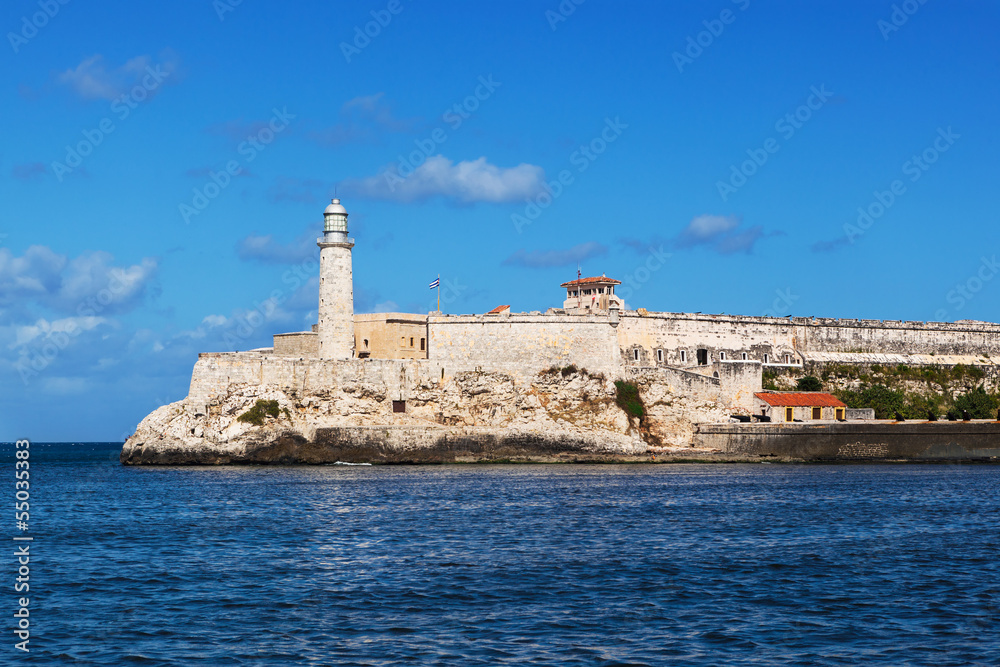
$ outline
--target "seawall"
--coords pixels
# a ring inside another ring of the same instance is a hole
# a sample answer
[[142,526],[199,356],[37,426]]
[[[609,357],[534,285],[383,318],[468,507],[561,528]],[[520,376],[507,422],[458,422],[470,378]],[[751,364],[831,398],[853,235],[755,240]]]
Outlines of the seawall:
[[694,444],[699,447],[718,449],[723,455],[767,457],[813,461],[1000,461],[1000,422],[990,421],[948,422],[908,422],[867,421],[777,424],[747,424],[725,423],[700,425],[694,437]]

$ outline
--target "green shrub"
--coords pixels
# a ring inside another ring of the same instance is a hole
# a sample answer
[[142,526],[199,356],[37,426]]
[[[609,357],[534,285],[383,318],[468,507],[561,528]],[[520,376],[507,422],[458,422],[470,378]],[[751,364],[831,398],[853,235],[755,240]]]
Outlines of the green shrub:
[[996,417],[998,404],[997,398],[987,393],[981,385],[955,400],[955,408],[960,412],[964,410],[968,411],[973,419],[987,419]]
[[640,419],[644,416],[645,410],[639,393],[638,388],[635,384],[623,381],[615,381],[616,393],[616,404],[625,411],[630,418],[634,417]]
[[821,391],[823,387],[822,382],[817,378],[813,376],[806,376],[801,378],[797,381],[796,388],[797,391],[816,392]]
[[877,384],[865,388],[860,391],[843,390],[838,397],[851,408],[874,408],[876,419],[886,419],[894,417],[896,411],[903,412],[905,407],[903,391],[894,391],[883,385]]
[[779,390],[777,383],[778,373],[775,371],[764,371],[762,375],[762,388],[766,390]]
[[562,368],[560,372],[564,378],[577,372],[579,370],[575,364],[571,364]]
[[267,416],[277,418],[280,414],[278,401],[258,399],[253,407],[238,417],[238,421],[259,426],[263,425]]

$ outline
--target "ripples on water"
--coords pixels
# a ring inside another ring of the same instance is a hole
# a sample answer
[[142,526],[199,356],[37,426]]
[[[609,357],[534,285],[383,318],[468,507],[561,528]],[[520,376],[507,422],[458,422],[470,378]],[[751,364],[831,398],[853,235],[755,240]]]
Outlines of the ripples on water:
[[120,445],[32,446],[33,595],[32,663],[115,665],[537,664],[542,665],[800,665],[901,664],[945,666],[1000,663],[998,467],[940,465],[868,466],[707,465],[153,468],[123,468],[115,460]]

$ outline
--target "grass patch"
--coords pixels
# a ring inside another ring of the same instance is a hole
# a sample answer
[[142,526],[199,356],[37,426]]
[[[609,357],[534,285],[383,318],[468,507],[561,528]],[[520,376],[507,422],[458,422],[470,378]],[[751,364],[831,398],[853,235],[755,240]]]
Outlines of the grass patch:
[[638,387],[635,384],[623,381],[615,381],[616,393],[616,404],[631,418],[643,419],[645,413],[645,409],[639,393]]
[[238,417],[238,421],[259,426],[263,425],[267,416],[277,418],[280,414],[278,401],[258,399],[253,407]]

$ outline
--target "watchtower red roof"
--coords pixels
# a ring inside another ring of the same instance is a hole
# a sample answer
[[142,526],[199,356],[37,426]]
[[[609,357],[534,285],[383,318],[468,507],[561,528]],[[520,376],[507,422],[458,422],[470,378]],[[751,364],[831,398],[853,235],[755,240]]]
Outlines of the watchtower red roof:
[[816,392],[759,392],[754,395],[771,406],[780,407],[846,407],[846,405],[831,394]]
[[611,278],[603,276],[598,277],[587,277],[574,280],[561,284],[561,287],[566,288],[580,285],[597,284],[603,284],[618,285],[622,282]]
[[510,309],[510,305],[500,305],[488,312],[487,314],[499,314]]

